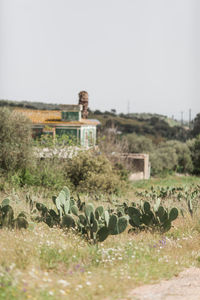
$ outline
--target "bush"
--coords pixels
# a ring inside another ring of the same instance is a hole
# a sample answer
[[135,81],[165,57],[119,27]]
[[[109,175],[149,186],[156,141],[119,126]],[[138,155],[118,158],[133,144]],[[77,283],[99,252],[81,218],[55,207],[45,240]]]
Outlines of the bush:
[[131,153],[148,153],[152,152],[154,147],[153,146],[152,140],[144,136],[139,136],[135,134],[130,134],[126,136],[128,144],[128,151]]
[[30,161],[31,159],[31,142],[32,144],[31,129],[30,123],[22,114],[12,111],[7,108],[0,108],[0,169],[7,171],[15,171],[21,169],[25,169]]
[[126,136],[128,143],[129,148],[129,152],[136,153],[146,153],[150,154],[151,170],[151,174],[153,175],[161,173],[166,173],[175,171],[183,173],[188,172],[193,172],[193,165],[190,148],[185,143],[175,140],[170,141],[162,142],[157,145],[154,144],[151,139],[144,136],[139,136],[135,134],[131,134]]
[[151,154],[150,152],[151,171],[152,175],[153,175],[164,172],[174,170],[174,168],[177,164],[178,160],[175,149],[165,143],[161,143]]
[[167,141],[166,144],[171,147],[176,150],[175,151],[177,156],[177,163],[174,167],[174,170],[181,173],[187,173],[185,172],[191,173],[193,170],[193,164],[191,154],[191,152],[187,144],[177,141],[173,140],[175,141]]
[[152,175],[164,172],[176,171],[182,173],[189,172],[189,173],[193,171],[193,164],[191,156],[191,152],[188,146],[188,145],[178,141],[168,141],[164,143],[162,143],[156,148],[154,150],[150,155],[150,159],[152,168]]
[[11,172],[8,173],[8,180],[11,184],[11,185],[16,187],[29,186],[40,186],[53,190],[58,190],[60,189],[66,184],[70,186],[70,182],[66,181],[66,177],[64,173],[64,169],[62,164],[57,160],[48,160],[50,159],[41,160],[37,159],[39,160],[34,161],[34,163],[25,169],[21,170],[19,170],[15,173]]
[[200,113],[198,113],[195,118],[193,122],[193,128],[192,133],[193,137],[195,137],[199,135],[200,133]]
[[188,141],[188,145],[191,151],[191,155],[193,163],[194,168],[193,173],[196,174],[200,174],[200,135],[198,135],[195,139],[191,140]]
[[76,190],[83,192],[110,193],[117,193],[121,191],[122,185],[122,181],[118,172],[113,166],[109,160],[103,155],[99,154],[99,156],[96,152],[88,151],[84,151],[86,152],[81,152],[76,156],[68,160],[65,166],[65,173],[67,177],[71,182],[74,186]]

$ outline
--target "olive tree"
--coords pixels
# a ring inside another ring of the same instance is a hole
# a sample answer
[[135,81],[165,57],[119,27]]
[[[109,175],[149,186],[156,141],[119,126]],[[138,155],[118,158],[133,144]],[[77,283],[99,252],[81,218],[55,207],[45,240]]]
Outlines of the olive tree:
[[31,157],[31,143],[32,139],[31,132],[31,125],[28,119],[20,113],[9,109],[4,107],[0,109],[0,169],[7,171],[15,171],[19,169],[24,169],[30,161]]
[[198,113],[195,118],[193,122],[193,128],[192,133],[193,137],[195,137],[200,134],[200,113]]
[[193,173],[199,175],[200,173],[200,135],[198,135],[195,139],[189,140],[187,143],[191,151],[191,155],[194,167]]

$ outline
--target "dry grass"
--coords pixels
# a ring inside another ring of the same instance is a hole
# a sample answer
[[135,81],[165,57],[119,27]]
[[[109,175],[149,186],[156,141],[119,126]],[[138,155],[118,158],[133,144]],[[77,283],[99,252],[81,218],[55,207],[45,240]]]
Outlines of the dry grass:
[[43,224],[36,225],[34,229],[20,232],[13,231],[1,230],[0,266],[0,299],[66,299],[66,295],[70,295],[70,299],[105,299],[105,294],[107,299],[121,299],[125,296],[127,289],[146,283],[154,282],[164,278],[169,278],[182,270],[186,267],[198,265],[198,258],[200,255],[199,225],[193,220],[188,224],[185,220],[180,218],[176,223],[176,227],[171,230],[165,237],[157,234],[143,233],[136,235],[125,234],[119,236],[111,237],[98,247],[96,246],[90,246],[80,238],[71,233],[66,233],[57,229],[51,229]]
[[[174,223],[174,227],[164,235],[147,233],[133,234],[126,233],[116,236],[111,236],[103,243],[99,245],[89,245],[80,237],[71,232],[66,232],[56,228],[51,229],[46,224],[33,224],[28,230],[16,231],[0,230],[0,300],[14,300],[33,299],[41,300],[50,299],[54,300],[60,299],[81,300],[89,299],[93,300],[106,299],[128,299],[127,292],[131,289],[142,284],[156,282],[164,278],[169,278],[186,268],[192,266],[198,266],[200,254],[200,229],[199,216],[193,219],[188,215],[184,217],[179,217]],[[29,210],[24,203],[25,196],[22,192],[17,195],[23,201],[17,201],[16,193],[12,191],[6,195],[11,197],[16,211]],[[50,194],[41,192],[37,200],[46,202]],[[5,197],[4,193],[1,198]],[[98,205],[102,202],[98,201]]]

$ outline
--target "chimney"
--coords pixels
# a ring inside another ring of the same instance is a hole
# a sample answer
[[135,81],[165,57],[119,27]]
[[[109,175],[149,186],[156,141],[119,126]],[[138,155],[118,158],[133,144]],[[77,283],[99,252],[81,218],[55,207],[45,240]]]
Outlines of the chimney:
[[82,110],[82,117],[83,119],[87,119],[88,115],[88,93],[86,91],[82,91],[78,93],[79,97],[79,105],[82,105],[83,109]]

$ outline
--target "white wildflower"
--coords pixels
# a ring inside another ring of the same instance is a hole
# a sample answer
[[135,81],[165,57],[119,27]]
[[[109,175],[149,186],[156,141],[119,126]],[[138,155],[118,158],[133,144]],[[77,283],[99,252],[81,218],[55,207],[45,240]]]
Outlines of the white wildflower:
[[58,283],[59,284],[60,284],[64,287],[66,287],[70,285],[70,283],[68,281],[61,279],[57,281]]

